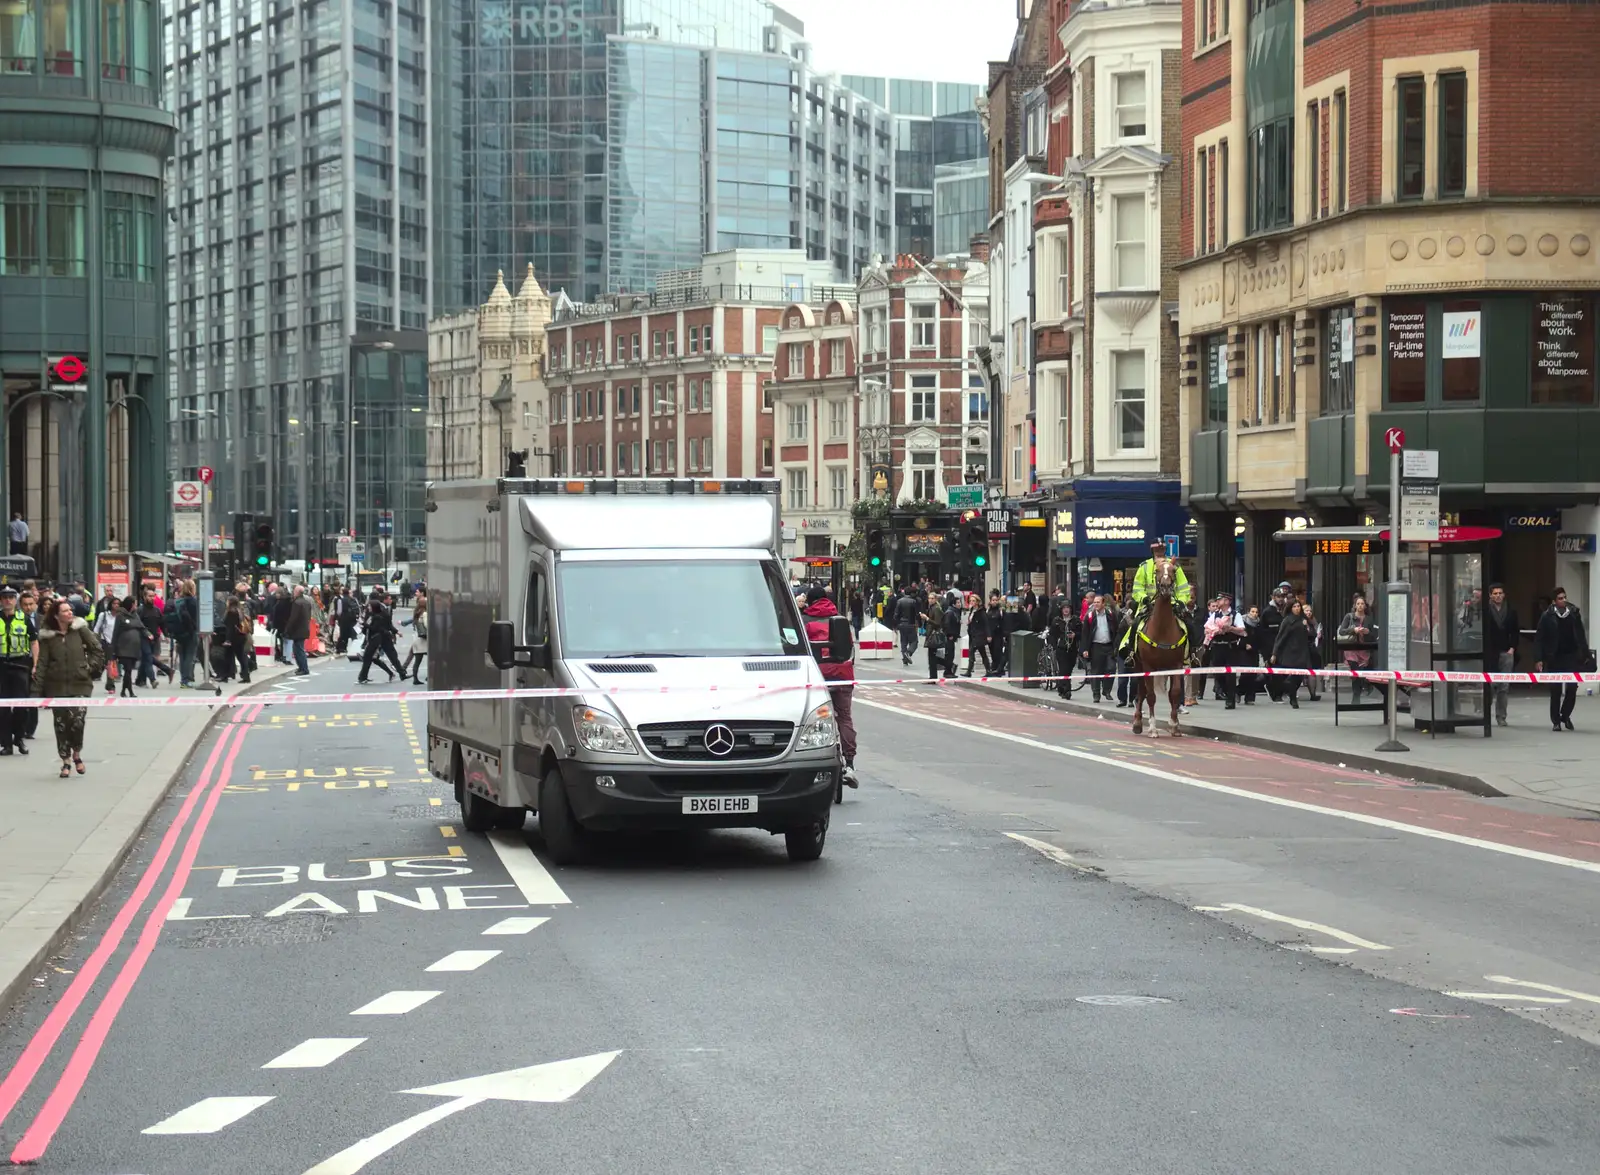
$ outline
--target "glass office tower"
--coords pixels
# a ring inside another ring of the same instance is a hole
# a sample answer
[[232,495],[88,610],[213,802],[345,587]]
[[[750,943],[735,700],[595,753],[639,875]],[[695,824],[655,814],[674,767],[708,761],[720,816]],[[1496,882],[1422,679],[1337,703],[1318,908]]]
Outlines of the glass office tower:
[[981,90],[978,85],[845,75],[841,84],[889,110],[894,124],[894,252],[929,257],[935,256],[935,170],[943,165],[987,158],[988,150],[975,104]]
[[434,40],[435,314],[475,307],[499,270],[518,272],[531,260],[544,287],[584,303],[616,289],[645,289],[660,270],[697,266],[702,253],[735,246],[796,247],[834,263],[842,280],[853,280],[856,266],[891,244],[890,129],[882,109],[854,101],[807,65],[800,22],[761,0],[580,0],[544,8],[495,0],[445,0]]
[[[424,357],[413,369],[416,395],[426,395],[425,357],[430,275],[428,11],[423,0],[277,0],[242,0],[234,5],[185,6],[167,22],[169,92],[178,114],[178,147],[168,177],[175,222],[169,232],[168,294],[173,406],[169,460],[174,476],[204,464],[216,468],[214,519],[242,512],[273,517],[282,559],[332,557],[335,535],[353,525],[359,539],[421,534],[422,514],[404,514],[402,485],[422,469],[391,469],[383,486],[356,482],[351,456],[364,454],[371,421],[417,433],[403,443],[420,451],[424,413],[355,412],[353,369],[367,352]],[[404,405],[399,380],[383,384]]]

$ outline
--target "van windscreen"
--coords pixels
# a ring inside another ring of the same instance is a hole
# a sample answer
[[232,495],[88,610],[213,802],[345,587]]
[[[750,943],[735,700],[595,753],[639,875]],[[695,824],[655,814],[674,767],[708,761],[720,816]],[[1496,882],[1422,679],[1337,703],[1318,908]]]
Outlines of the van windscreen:
[[753,560],[627,560],[563,563],[558,569],[560,652],[564,658],[593,658],[637,656],[757,656],[802,654],[807,648],[788,590],[773,567]]

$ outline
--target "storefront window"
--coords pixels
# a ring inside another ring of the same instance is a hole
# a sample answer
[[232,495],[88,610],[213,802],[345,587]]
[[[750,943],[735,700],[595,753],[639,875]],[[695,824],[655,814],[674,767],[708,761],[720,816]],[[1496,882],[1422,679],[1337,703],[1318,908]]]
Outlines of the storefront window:
[[1462,403],[1477,402],[1481,397],[1482,371],[1482,305],[1476,301],[1444,302],[1442,309],[1440,350],[1442,358],[1442,399],[1448,403]]
[[1354,412],[1355,387],[1354,372],[1354,307],[1348,305],[1329,309],[1323,315],[1322,349],[1323,369],[1322,394],[1322,415],[1334,415]]
[[49,189],[46,195],[46,271],[50,276],[67,277],[81,277],[84,273],[85,252],[84,219],[85,192],[73,189]]
[[1421,404],[1426,397],[1426,304],[1419,300],[1396,300],[1386,303],[1386,381],[1389,404]]
[[37,32],[35,0],[5,0],[0,6],[0,73],[32,73],[36,71],[37,43]]
[[1593,405],[1595,401],[1595,334],[1594,303],[1591,298],[1577,295],[1553,295],[1532,300],[1531,403],[1535,405]]
[[41,0],[43,16],[43,42],[46,73],[58,76],[79,76],[83,73],[79,17],[75,0]]

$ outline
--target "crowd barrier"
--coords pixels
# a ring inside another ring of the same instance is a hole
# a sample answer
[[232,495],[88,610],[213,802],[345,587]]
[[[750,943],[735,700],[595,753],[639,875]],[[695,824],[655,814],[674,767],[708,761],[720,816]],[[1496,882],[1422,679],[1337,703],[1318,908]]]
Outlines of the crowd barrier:
[[[615,686],[600,688],[558,687],[460,690],[428,689],[377,693],[375,689],[335,693],[288,693],[242,694],[224,698],[191,694],[123,698],[112,695],[62,698],[0,698],[0,708],[118,708],[206,706],[299,706],[329,704],[393,704],[403,702],[459,701],[677,693],[768,694],[808,690],[822,693],[828,685],[812,683],[792,685],[685,686],[681,687]],[[1072,681],[1161,678],[1175,676],[1247,675],[1358,679],[1370,684],[1397,681],[1403,686],[1429,686],[1443,683],[1545,685],[1600,684],[1600,673],[1558,672],[1535,673],[1422,670],[1359,670],[1327,668],[1317,670],[1266,666],[1262,667],[1195,667],[1158,671],[1132,671],[1095,675],[1073,675]],[[912,685],[957,688],[974,684],[1013,683],[1046,686],[1062,679],[1058,676],[976,676],[936,680],[920,677],[857,680],[854,684],[860,690]]]

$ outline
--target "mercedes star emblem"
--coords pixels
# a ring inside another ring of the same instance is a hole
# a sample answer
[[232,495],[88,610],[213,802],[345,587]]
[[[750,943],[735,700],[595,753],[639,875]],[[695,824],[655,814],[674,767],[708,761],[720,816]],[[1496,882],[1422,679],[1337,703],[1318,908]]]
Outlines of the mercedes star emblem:
[[707,729],[704,738],[705,747],[713,756],[724,757],[731,753],[736,743],[735,735],[728,726],[721,724],[714,724]]

